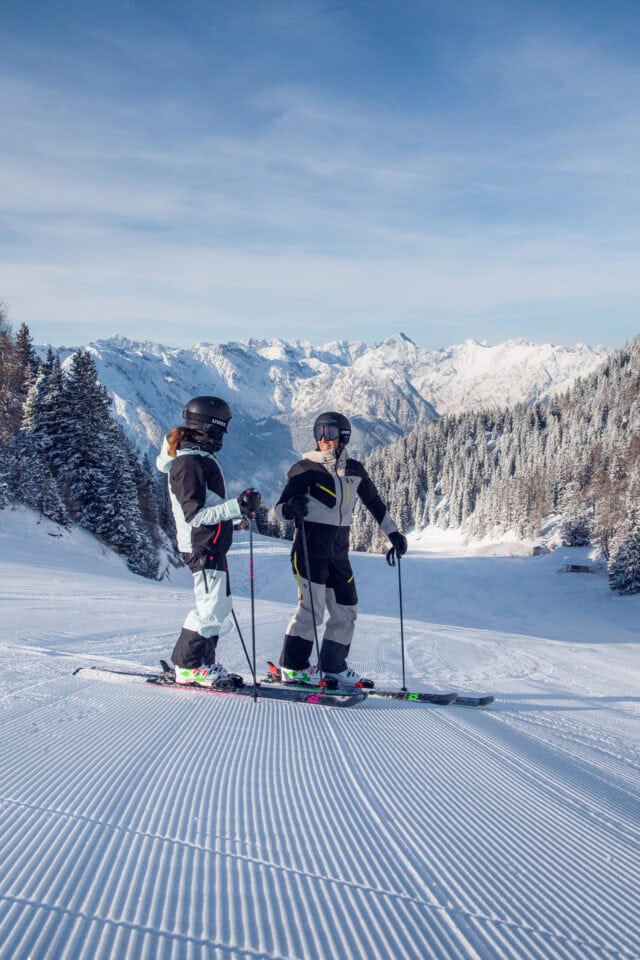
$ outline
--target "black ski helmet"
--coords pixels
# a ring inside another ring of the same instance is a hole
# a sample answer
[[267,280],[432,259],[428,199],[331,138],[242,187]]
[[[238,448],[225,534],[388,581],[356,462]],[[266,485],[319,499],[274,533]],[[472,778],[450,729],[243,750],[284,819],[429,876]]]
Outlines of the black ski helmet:
[[322,427],[332,427],[337,430],[339,439],[339,449],[346,447],[349,442],[351,434],[351,426],[350,422],[344,415],[334,411],[329,411],[319,415],[314,422],[314,438],[317,443],[321,436]]
[[221,448],[224,434],[227,430],[228,423],[232,416],[230,408],[224,400],[213,396],[201,396],[191,399],[183,411],[183,418],[186,425],[203,432],[212,440],[216,450]]

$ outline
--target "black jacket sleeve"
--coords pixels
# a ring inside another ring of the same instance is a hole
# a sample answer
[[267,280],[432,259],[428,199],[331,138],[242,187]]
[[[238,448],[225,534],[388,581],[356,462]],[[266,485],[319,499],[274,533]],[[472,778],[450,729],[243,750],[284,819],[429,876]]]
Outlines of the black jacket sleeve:
[[309,476],[305,473],[301,473],[290,477],[278,501],[276,506],[281,506],[294,496],[305,495],[308,491],[310,483]]
[[[301,460],[292,466],[288,473],[288,479],[283,491],[275,507],[276,514],[281,520],[285,519],[282,513],[282,506],[290,499],[294,496],[303,496],[307,494],[313,481],[313,464],[306,460]],[[320,472],[323,472],[320,467]]]

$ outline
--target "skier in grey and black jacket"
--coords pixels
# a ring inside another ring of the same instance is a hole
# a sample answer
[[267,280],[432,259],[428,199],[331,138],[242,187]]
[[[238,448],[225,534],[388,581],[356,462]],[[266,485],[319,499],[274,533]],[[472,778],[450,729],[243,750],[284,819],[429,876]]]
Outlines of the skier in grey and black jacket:
[[[326,412],[317,418],[314,425],[315,450],[305,454],[288,472],[288,480],[275,509],[279,520],[296,520],[296,532],[291,554],[292,566],[298,585],[298,606],[288,626],[279,662],[284,682],[320,683],[321,674],[333,676],[342,684],[353,685],[361,680],[358,674],[346,666],[357,615],[357,595],[353,572],[348,558],[350,525],[357,496],[371,512],[399,556],[406,552],[407,542],[390,515],[373,482],[360,462],[347,456],[346,449],[352,431],[347,417],[335,412]],[[309,668],[314,639],[312,604],[317,624],[322,625],[326,608],[328,616],[324,631],[318,667]],[[303,522],[308,551],[309,571],[305,566],[302,532]]]
[[221,398],[204,396],[192,399],[183,411],[185,425],[174,428],[166,437],[156,463],[159,470],[168,474],[169,493],[177,531],[178,548],[194,577],[195,608],[188,613],[172,655],[177,682],[211,686],[229,683],[229,676],[223,666],[214,661],[221,624],[231,612],[232,604],[226,556],[232,541],[234,519],[253,515],[260,503],[260,494],[249,487],[237,497],[226,498],[224,479],[216,455],[219,451],[231,417],[230,407]]

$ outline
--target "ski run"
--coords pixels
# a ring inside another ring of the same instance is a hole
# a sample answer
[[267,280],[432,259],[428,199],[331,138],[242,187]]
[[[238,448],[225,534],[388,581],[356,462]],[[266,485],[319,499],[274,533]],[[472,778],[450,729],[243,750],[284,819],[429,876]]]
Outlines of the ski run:
[[[192,595],[189,573],[181,570],[163,584],[142,580],[81,532],[63,533],[25,511],[0,510],[0,650],[4,661],[0,684],[0,960],[344,960],[350,958],[473,960],[629,960],[640,957],[639,640],[640,598],[612,595],[603,573],[566,573],[568,563],[589,564],[587,550],[559,550],[545,557],[521,556],[519,544],[465,546],[452,538],[413,540],[402,566],[407,687],[416,691],[441,690],[496,694],[492,705],[470,710],[369,698],[345,711],[251,697],[161,692],[151,684],[94,682],[73,673],[79,668],[152,669],[169,654]],[[401,668],[396,574],[379,555],[352,555],[361,606],[350,664],[384,688],[400,688]],[[258,670],[276,657],[295,596],[286,543],[254,538]],[[249,545],[240,533],[229,556],[236,612],[250,650]],[[249,673],[231,621],[218,648],[227,669]]]

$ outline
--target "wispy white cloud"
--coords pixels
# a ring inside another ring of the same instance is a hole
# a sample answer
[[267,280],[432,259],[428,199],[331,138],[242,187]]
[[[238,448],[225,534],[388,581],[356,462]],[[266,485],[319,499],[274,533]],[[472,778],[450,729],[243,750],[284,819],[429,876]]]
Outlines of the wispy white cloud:
[[[618,315],[628,316],[639,291],[634,260],[639,231],[628,205],[637,201],[640,178],[635,161],[640,130],[634,108],[639,82],[636,62],[615,62],[602,45],[539,36],[497,42],[469,59],[439,103],[423,78],[425,96],[398,110],[394,100],[360,95],[361,83],[337,92],[312,76],[282,78],[266,60],[253,68],[264,82],[252,89],[249,63],[207,72],[212,92],[155,87],[148,80],[167,58],[185,65],[192,55],[203,70],[202,50],[190,39],[174,38],[160,24],[157,44],[144,52],[148,78],[127,98],[108,68],[109,58],[99,61],[85,88],[67,84],[75,65],[66,61],[61,85],[5,68],[0,94],[0,108],[8,119],[0,173],[4,222],[0,256],[0,287],[18,320],[56,324],[75,318],[95,335],[140,322],[174,330],[173,341],[207,338],[210,324],[230,324],[248,335],[315,324],[327,333],[365,338],[374,326],[406,329],[419,339],[420,321],[448,323],[455,331],[514,312],[536,326],[545,310],[588,319],[607,302]],[[318,17],[318,5],[278,5],[278,15],[302,38],[304,17]],[[127,60],[135,54],[137,42],[114,33],[108,44]],[[317,28],[337,38],[336,19]],[[222,45],[224,30],[239,31],[238,22],[218,25]],[[242,94],[231,93],[240,75]],[[491,337],[488,328],[467,333]],[[337,4],[335,19],[349,15]]]

